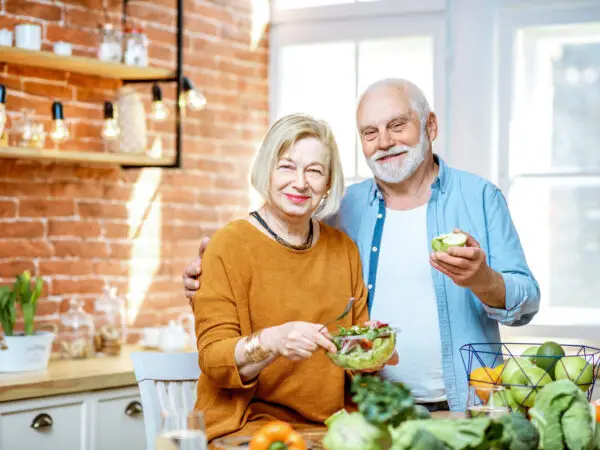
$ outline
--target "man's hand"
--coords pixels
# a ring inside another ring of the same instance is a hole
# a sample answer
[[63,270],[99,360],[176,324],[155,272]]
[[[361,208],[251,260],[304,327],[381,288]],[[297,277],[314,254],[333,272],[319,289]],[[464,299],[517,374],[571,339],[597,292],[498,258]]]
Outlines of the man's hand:
[[183,282],[185,290],[185,294],[191,305],[192,298],[201,285],[198,279],[201,273],[201,260],[210,238],[202,238],[199,249],[199,256],[189,265],[185,269],[183,276]]
[[455,229],[454,233],[462,233],[466,235],[467,239],[465,247],[449,247],[448,253],[436,252],[430,256],[430,264],[435,268],[449,277],[459,286],[471,289],[476,296],[483,302],[492,307],[501,308],[505,307],[505,288],[502,276],[489,267],[486,261],[486,254],[477,241],[469,234],[459,229]]

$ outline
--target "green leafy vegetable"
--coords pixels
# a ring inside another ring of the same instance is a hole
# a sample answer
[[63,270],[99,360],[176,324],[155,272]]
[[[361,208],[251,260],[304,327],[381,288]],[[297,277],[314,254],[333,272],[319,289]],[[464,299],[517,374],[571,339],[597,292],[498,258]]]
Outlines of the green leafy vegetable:
[[346,415],[342,415],[330,424],[329,428],[322,441],[326,449],[331,450],[378,450],[390,448],[390,436],[386,429],[369,423],[362,414],[355,412]]
[[363,414],[367,421],[375,425],[396,427],[404,421],[429,416],[421,407],[417,408],[414,402],[414,399],[409,390],[401,383],[393,383],[388,380],[384,380],[376,376],[366,375],[359,375],[354,377],[351,388],[354,395],[352,399],[358,406],[359,411]]
[[12,336],[14,333],[14,326],[16,322],[16,304],[19,303],[24,319],[24,331],[25,335],[32,335],[35,333],[34,326],[34,320],[37,307],[37,300],[41,294],[44,282],[41,278],[36,278],[33,288],[31,275],[29,271],[25,271],[17,277],[12,289],[7,286],[0,287],[0,322],[6,336]]
[[508,450],[533,450],[537,449],[539,442],[539,433],[535,427],[523,414],[517,413],[503,415],[496,420],[503,425],[501,440],[502,445]]

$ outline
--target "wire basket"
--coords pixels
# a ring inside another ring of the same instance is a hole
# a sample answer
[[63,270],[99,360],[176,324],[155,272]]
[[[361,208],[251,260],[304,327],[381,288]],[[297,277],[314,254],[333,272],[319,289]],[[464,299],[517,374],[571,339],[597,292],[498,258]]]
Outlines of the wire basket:
[[511,410],[523,410],[532,406],[537,392],[545,385],[557,379],[569,379],[580,387],[590,402],[592,397],[594,386],[600,370],[600,349],[583,345],[577,345],[559,344],[565,354],[564,356],[537,356],[532,350],[542,345],[538,343],[474,343],[463,345],[460,349],[461,356],[467,375],[467,380],[470,385],[485,387],[491,385],[502,385],[510,392],[508,396]]

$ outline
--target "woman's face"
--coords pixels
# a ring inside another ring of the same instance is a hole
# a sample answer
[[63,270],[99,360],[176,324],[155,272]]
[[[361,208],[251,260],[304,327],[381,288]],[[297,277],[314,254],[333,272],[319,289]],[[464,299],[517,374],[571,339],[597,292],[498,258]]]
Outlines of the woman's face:
[[299,140],[282,155],[277,163],[271,176],[270,203],[286,215],[297,217],[311,217],[319,206],[329,186],[329,152],[318,139],[310,137]]

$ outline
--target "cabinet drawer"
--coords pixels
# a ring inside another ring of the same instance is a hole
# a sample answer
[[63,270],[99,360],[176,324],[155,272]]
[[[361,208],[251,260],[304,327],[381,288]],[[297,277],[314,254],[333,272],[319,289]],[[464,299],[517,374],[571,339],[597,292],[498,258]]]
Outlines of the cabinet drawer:
[[93,450],[112,450],[117,449],[140,450],[146,450],[146,444],[143,414],[141,407],[141,401],[138,395],[133,396],[128,396],[108,398],[101,398],[97,400],[94,427]]
[[3,413],[0,417],[0,450],[51,450],[82,449],[86,447],[84,442],[85,436],[85,414],[83,401],[69,403],[63,403],[42,408],[26,409]]

